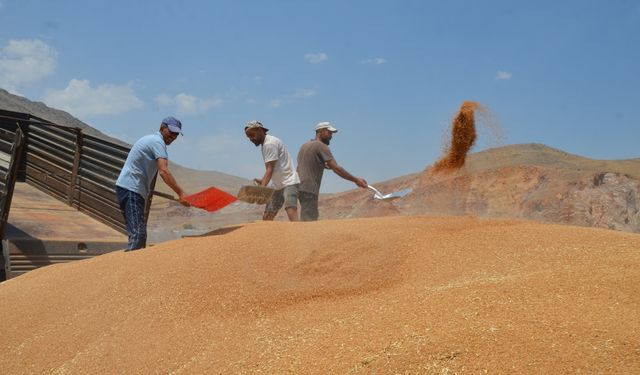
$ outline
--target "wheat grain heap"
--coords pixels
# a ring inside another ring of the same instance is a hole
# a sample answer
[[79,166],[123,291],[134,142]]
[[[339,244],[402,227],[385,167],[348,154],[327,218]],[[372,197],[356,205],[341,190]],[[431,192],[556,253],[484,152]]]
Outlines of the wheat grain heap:
[[487,220],[468,217],[389,217],[304,223],[260,222],[224,230],[208,236],[178,240],[132,253],[117,252],[82,261],[45,267],[0,284],[0,368],[2,373],[107,374],[168,373],[174,374],[235,373],[293,374],[556,373],[640,373],[640,291],[640,236],[636,234],[511,220]]

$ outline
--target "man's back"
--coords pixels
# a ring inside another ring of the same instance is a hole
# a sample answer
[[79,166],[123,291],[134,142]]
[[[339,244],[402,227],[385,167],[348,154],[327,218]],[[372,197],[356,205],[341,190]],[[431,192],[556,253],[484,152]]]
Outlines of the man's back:
[[158,170],[156,159],[161,158],[168,159],[166,146],[160,133],[159,132],[142,137],[135,143],[131,149],[119,176],[116,182],[116,185],[135,192],[146,198],[149,192],[149,185]]
[[299,183],[299,177],[293,166],[293,163],[289,153],[281,140],[276,137],[270,135],[266,135],[262,148],[263,159],[265,162],[276,161],[276,163],[271,181],[276,189],[280,189],[284,187]]
[[304,143],[301,147],[297,157],[297,161],[298,165],[297,170],[301,181],[299,190],[318,195],[323,174],[325,167],[325,163],[334,159],[330,149],[327,145],[316,139]]

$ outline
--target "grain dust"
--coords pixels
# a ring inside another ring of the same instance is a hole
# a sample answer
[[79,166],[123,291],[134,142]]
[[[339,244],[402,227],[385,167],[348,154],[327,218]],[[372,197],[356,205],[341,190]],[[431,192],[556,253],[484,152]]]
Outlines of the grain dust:
[[445,147],[444,154],[433,166],[433,172],[449,172],[461,168],[464,164],[468,153],[475,143],[477,137],[475,119],[475,111],[481,107],[478,103],[471,101],[465,101],[462,105],[459,111],[454,118],[451,127],[451,132],[450,143]]

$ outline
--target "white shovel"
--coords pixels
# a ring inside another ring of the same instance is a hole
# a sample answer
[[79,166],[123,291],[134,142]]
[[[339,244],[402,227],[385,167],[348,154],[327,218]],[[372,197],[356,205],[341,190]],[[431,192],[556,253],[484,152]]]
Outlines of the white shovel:
[[374,191],[374,199],[382,200],[389,199],[400,198],[406,195],[412,191],[412,189],[410,188],[388,194],[383,194],[371,185],[368,185],[368,189],[369,188]]

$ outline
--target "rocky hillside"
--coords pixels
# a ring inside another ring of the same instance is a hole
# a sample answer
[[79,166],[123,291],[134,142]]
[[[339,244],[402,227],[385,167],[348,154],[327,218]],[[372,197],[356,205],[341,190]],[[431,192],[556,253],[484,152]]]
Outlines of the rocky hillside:
[[[470,155],[463,169],[450,173],[435,173],[429,166],[425,171],[374,184],[385,193],[412,187],[414,192],[396,201],[378,201],[373,199],[371,191],[359,189],[322,197],[320,203],[321,219],[380,216],[428,214],[443,215],[475,215],[479,216],[524,218],[547,222],[599,227],[640,233],[640,159],[622,160],[595,160],[571,154],[539,144],[521,144],[492,149]],[[182,207],[173,202],[158,198],[154,200],[150,221],[150,230],[171,237],[179,236],[184,229],[212,230],[226,225],[242,223],[260,219],[262,207],[238,203],[212,214]],[[116,142],[125,143],[100,132],[67,113],[9,93],[0,89],[0,108],[29,113],[56,123],[79,127],[90,133]],[[241,186],[251,182],[246,179],[214,171],[199,171],[172,164],[172,171],[187,191],[195,192],[209,186],[216,186],[234,195]],[[160,180],[156,190],[171,192]]]
[[376,185],[386,193],[412,186],[413,192],[405,197],[394,201],[374,201],[369,191],[355,190],[322,199],[321,209],[323,218],[426,214],[449,215],[474,215],[488,217],[503,217],[524,218],[548,222],[597,227],[636,232],[640,232],[640,159],[612,161],[594,160],[570,154],[539,144],[522,144],[493,149],[470,155],[466,165],[461,169],[452,173],[434,173],[429,167],[422,173]]

